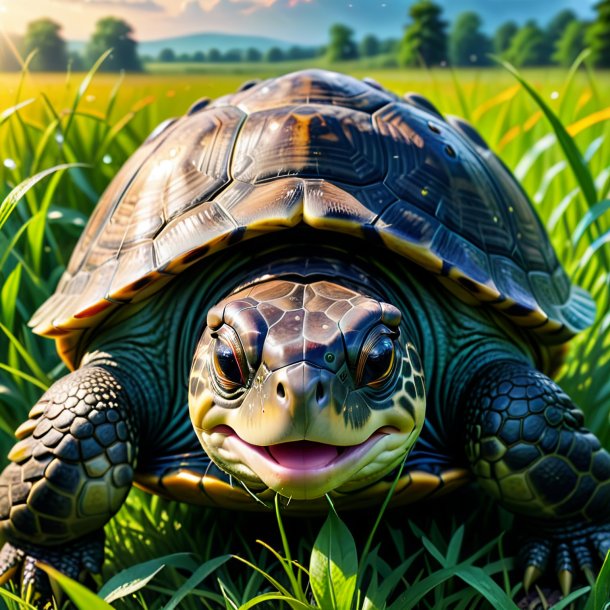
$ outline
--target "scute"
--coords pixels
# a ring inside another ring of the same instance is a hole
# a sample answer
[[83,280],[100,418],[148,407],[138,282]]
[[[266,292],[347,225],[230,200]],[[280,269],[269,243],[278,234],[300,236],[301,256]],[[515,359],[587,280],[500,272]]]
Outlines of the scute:
[[224,96],[215,101],[213,105],[218,106],[233,105],[251,113],[281,106],[295,106],[303,104],[319,104],[343,107],[369,113],[396,99],[396,96],[387,91],[378,89],[362,81],[341,74],[314,69],[291,73],[275,79],[268,80],[234,94]]
[[58,337],[60,353],[71,366],[77,356],[77,332],[94,326],[113,308],[150,295],[171,278],[208,254],[246,239],[301,225],[375,241],[436,275],[461,298],[472,303],[490,303],[516,323],[533,330],[545,343],[562,343],[592,322],[596,309],[588,294],[570,283],[529,200],[518,183],[471,125],[458,118],[444,119],[422,96],[410,95],[405,102],[375,85],[329,72],[309,70],[265,81],[210,103],[195,104],[188,115],[159,128],[126,163],[102,197],[81,238],[54,295],[40,308],[31,322],[37,333]]

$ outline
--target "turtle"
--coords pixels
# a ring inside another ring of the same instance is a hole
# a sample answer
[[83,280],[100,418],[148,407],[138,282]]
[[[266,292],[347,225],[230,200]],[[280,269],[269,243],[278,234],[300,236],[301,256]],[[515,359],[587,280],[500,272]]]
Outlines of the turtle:
[[469,122],[442,114],[420,94],[395,95],[374,81],[321,70],[305,70],[245,85],[232,95],[196,101],[184,116],[161,123],[128,160],[101,197],[53,294],[30,321],[35,333],[55,339],[58,353],[71,371],[47,390],[15,433],[18,440],[0,477],[0,531],[7,540],[0,554],[0,573],[4,582],[20,571],[22,585],[47,600],[50,588],[35,561],[43,561],[76,578],[82,571],[98,572],[103,562],[103,526],[122,505],[132,484],[171,499],[213,507],[263,511],[275,497],[287,512],[305,514],[327,510],[327,494],[340,510],[379,504],[395,484],[392,502],[396,508],[444,495],[473,480],[517,517],[526,589],[546,570],[555,570],[564,593],[579,570],[592,571],[610,548],[610,455],[584,426],[583,413],[552,378],[564,358],[568,340],[594,322],[596,307],[588,293],[570,282],[531,203],[515,178]]

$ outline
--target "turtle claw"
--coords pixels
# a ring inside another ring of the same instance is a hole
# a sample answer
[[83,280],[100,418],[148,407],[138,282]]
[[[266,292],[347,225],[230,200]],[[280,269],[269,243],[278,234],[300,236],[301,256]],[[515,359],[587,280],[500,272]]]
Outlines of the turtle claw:
[[524,592],[528,593],[531,587],[543,574],[546,570],[551,553],[551,546],[547,540],[543,539],[530,539],[522,548],[521,553],[522,565],[526,566],[523,579]]
[[524,590],[527,594],[532,586],[542,575],[544,572],[534,565],[528,565],[525,571],[523,580],[523,584]]
[[[525,592],[528,593],[532,586],[550,567],[554,567],[559,589],[564,597],[570,594],[577,572],[581,573],[585,580],[590,584],[595,582],[595,575],[600,563],[597,559],[597,554],[602,562],[610,548],[610,523],[591,523],[573,522],[554,529],[547,526],[537,527],[533,536],[527,538],[521,549],[520,555],[521,565],[525,567],[523,582]],[[534,524],[530,523],[526,526],[531,532]],[[540,536],[543,532],[548,534],[544,537]]]
[[570,594],[573,580],[573,573],[569,570],[565,569],[558,572],[558,579],[561,592],[564,598]]
[[37,608],[53,608],[53,595],[57,601],[61,597],[40,564],[48,564],[75,580],[81,580],[82,574],[99,573],[103,562],[104,545],[103,532],[81,539],[61,547],[47,547],[26,543],[16,543],[6,542],[0,552],[0,586],[11,580],[20,580],[21,597]]

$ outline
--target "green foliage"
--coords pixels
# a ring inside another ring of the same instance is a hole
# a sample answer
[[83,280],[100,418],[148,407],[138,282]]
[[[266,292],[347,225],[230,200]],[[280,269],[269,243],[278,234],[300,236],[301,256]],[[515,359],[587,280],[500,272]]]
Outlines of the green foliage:
[[240,62],[242,59],[242,53],[239,49],[233,48],[235,49],[230,49],[226,51],[222,57],[222,60],[228,62]]
[[552,56],[553,62],[565,67],[571,66],[585,47],[585,35],[587,27],[583,21],[574,20],[567,25],[560,38],[556,41],[555,50]]
[[381,45],[379,40],[375,35],[369,34],[364,37],[361,41],[359,47],[359,52],[360,56],[365,57],[373,57],[378,55],[381,51]]
[[354,31],[344,25],[336,24],[330,27],[329,38],[329,42],[326,51],[328,62],[334,62],[358,58],[358,48],[353,39]]
[[284,54],[282,50],[278,47],[271,47],[267,52],[265,56],[266,61],[274,63],[284,60]]
[[86,56],[91,63],[108,50],[112,48],[112,53],[102,68],[103,71],[111,71],[115,72],[123,70],[130,72],[136,72],[141,70],[141,65],[137,53],[137,43],[132,37],[133,29],[126,21],[113,17],[106,17],[97,21],[94,32],[86,48]]
[[246,50],[244,57],[245,61],[252,62],[258,62],[262,60],[262,53],[258,49],[251,47]]
[[449,37],[449,58],[452,65],[457,66],[480,65],[485,65],[489,63],[487,56],[491,51],[491,42],[487,36],[481,31],[482,22],[479,16],[473,12],[464,12],[459,15],[453,24]]
[[430,0],[420,0],[410,6],[409,11],[410,23],[406,28],[401,42],[399,54],[399,64],[405,66],[418,66],[422,64],[429,66],[436,66],[447,60],[447,47],[446,22],[441,19],[442,8]]
[[493,45],[494,53],[499,56],[504,56],[510,47],[513,39],[519,30],[519,26],[513,21],[508,21],[498,27],[493,38]]
[[208,61],[211,62],[217,62],[221,61],[222,57],[222,55],[218,49],[216,48],[211,48],[208,53]]
[[549,49],[554,49],[558,41],[563,35],[566,29],[569,25],[578,20],[576,15],[571,9],[564,9],[555,15],[550,21],[545,29],[545,33],[547,41],[547,45]]
[[598,14],[597,18],[589,27],[586,34],[586,41],[592,52],[591,60],[595,66],[605,68],[610,67],[610,0],[602,0],[594,6]]
[[65,71],[67,64],[67,53],[65,40],[60,36],[61,25],[48,18],[41,18],[29,23],[24,38],[24,50],[26,55],[36,54],[29,68],[36,71]]
[[169,48],[163,48],[159,53],[158,60],[162,62],[174,62],[176,59],[176,55],[173,49]]
[[355,542],[349,530],[339,518],[332,508],[316,540],[311,555],[309,570],[311,585],[314,597],[319,607],[331,610],[350,610],[355,592],[358,567],[358,560]]
[[534,21],[530,20],[518,31],[512,39],[510,46],[503,56],[517,67],[534,66],[545,65],[548,61],[550,50],[547,43],[547,39],[544,33]]

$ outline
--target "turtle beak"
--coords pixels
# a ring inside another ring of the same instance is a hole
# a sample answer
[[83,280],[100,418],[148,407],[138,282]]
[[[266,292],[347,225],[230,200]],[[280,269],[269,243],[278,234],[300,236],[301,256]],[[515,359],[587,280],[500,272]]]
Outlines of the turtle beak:
[[281,368],[268,374],[258,389],[250,392],[239,409],[242,414],[235,423],[236,431],[251,443],[262,445],[303,440],[329,442],[330,415],[336,413],[336,409],[330,407],[343,404],[347,395],[347,389],[344,384],[340,383],[333,372],[301,361]]
[[334,374],[307,363],[301,362],[281,369],[270,375],[266,382],[267,396],[266,407],[276,411],[279,417],[283,420],[284,415],[290,418],[294,428],[293,433],[302,438],[308,438],[308,433],[322,410],[330,405],[332,398],[331,382]]

